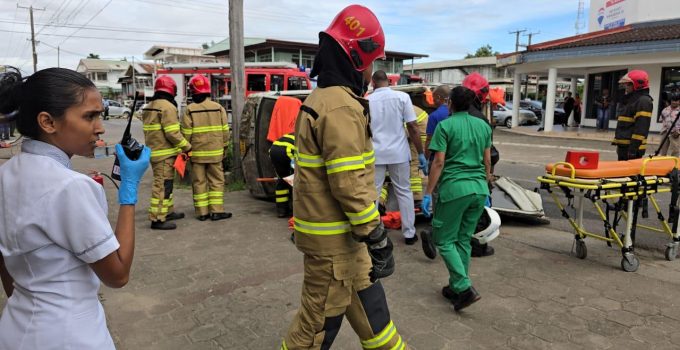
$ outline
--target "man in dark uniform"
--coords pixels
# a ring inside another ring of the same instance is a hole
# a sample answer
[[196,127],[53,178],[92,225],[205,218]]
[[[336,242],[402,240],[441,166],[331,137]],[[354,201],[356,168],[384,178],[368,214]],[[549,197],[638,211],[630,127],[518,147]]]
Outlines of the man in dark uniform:
[[295,147],[295,138],[292,132],[284,135],[273,143],[270,149],[269,154],[272,163],[277,175],[276,189],[275,187],[277,215],[280,218],[288,217],[292,216],[292,187],[283,179],[293,174],[293,170],[291,162],[295,157],[296,148]]

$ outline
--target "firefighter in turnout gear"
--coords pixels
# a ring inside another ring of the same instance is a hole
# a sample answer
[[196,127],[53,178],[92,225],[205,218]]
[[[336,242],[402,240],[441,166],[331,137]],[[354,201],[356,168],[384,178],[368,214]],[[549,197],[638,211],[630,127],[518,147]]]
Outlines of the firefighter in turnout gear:
[[192,103],[187,106],[182,121],[182,133],[188,142],[192,144],[191,161],[192,169],[191,173],[192,179],[193,196],[196,218],[202,222],[209,218],[214,221],[230,218],[232,214],[224,211],[224,174],[222,161],[225,157],[230,138],[229,127],[227,121],[227,113],[223,107],[210,99],[211,88],[208,78],[197,73],[189,80],[189,89],[192,96]]
[[273,143],[269,151],[269,155],[277,175],[277,179],[275,191],[276,199],[277,217],[282,218],[292,216],[292,188],[283,178],[293,174],[292,162],[295,157],[296,151],[294,134],[290,133],[284,135]]
[[360,339],[362,348],[380,350],[408,348],[391,320],[384,291],[379,279],[390,275],[394,272],[393,246],[381,224],[375,202],[378,197],[374,183],[375,159],[371,138],[368,102],[362,98],[371,76],[373,60],[384,56],[384,33],[375,15],[363,6],[351,5],[341,11],[326,30],[319,34],[319,47],[311,74],[312,78],[318,75],[318,87],[305,99],[296,123],[296,138],[297,156],[293,189],[295,244],[304,255],[304,276],[300,309],[296,315],[281,345],[283,350],[314,349],[330,349],[345,316]]
[[167,221],[183,218],[185,214],[173,212],[173,201],[174,161],[178,153],[191,151],[191,144],[181,135],[176,102],[174,98],[177,92],[177,85],[170,76],[159,76],[156,80],[154,86],[154,95],[151,102],[142,111],[143,128],[146,144],[151,150],[151,163],[153,174],[153,180],[152,193],[150,201],[149,214],[152,229],[169,230],[175,229],[176,225]]
[[617,125],[613,144],[617,146],[618,161],[642,158],[645,154],[653,107],[653,101],[649,93],[649,81],[647,73],[641,70],[632,70],[619,80],[619,84],[624,84],[626,93],[617,111]]

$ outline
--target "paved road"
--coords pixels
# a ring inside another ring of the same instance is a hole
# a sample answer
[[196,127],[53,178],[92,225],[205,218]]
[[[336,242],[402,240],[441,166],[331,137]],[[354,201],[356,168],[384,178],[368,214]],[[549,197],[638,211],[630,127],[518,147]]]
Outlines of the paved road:
[[[609,142],[603,141],[560,139],[527,136],[510,133],[498,127],[494,137],[494,142],[501,155],[501,159],[495,170],[497,174],[510,177],[527,189],[533,189],[539,186],[536,177],[544,173],[544,167],[546,163],[564,160],[567,150],[584,150],[600,152],[600,160],[617,160],[614,148]],[[567,220],[563,218],[557,206],[546,191],[540,191],[546,215],[550,220],[550,228],[569,232],[573,232]],[[648,231],[639,231],[636,240],[636,246],[657,250],[663,250],[670,239],[667,235]],[[590,231],[599,233],[604,231],[603,224],[593,206],[586,201],[585,225]],[[664,208],[664,216],[668,217],[668,206],[671,195],[665,194],[658,197],[660,205]],[[650,219],[641,219],[642,224],[657,226],[658,221],[650,203]],[[569,209],[570,215],[574,216],[575,210]],[[594,242],[590,244],[599,244],[602,242]]]
[[[424,256],[419,246],[406,246],[396,230],[389,233],[395,243],[396,273],[384,281],[392,318],[406,341],[416,350],[467,349],[680,349],[680,301],[680,262],[666,262],[655,252],[638,250],[642,265],[636,274],[619,270],[619,251],[601,244],[590,244],[588,258],[583,261],[570,256],[572,238],[558,227],[558,219],[549,225],[538,226],[528,223],[505,221],[501,236],[493,243],[497,255],[471,261],[471,278],[482,295],[482,300],[462,313],[454,313],[451,305],[438,294],[448,276],[440,257],[433,262]],[[302,276],[302,256],[289,242],[286,220],[275,218],[275,204],[252,199],[246,191],[225,194],[226,206],[235,216],[224,222],[200,222],[192,218],[191,189],[179,188],[175,193],[176,208],[189,214],[188,218],[178,221],[179,230],[168,232],[151,231],[145,214],[150,190],[151,174],[147,173],[141,185],[136,225],[136,249],[131,280],[125,288],[117,290],[102,288],[101,295],[109,327],[119,350],[276,349],[299,305]],[[530,142],[497,132],[496,138],[505,160],[498,168],[516,178],[530,181],[542,168],[514,164],[523,147],[541,148]],[[332,349],[359,349],[359,343],[350,326],[345,322]],[[110,172],[111,159],[96,160],[77,158],[73,162],[76,170],[96,169]],[[115,189],[107,183],[111,222],[115,224],[117,212]],[[107,139],[118,140],[122,122],[107,121]],[[545,155],[535,153],[535,163],[543,163]],[[0,157],[7,155],[8,150],[1,150]],[[6,301],[0,295],[0,308]]]

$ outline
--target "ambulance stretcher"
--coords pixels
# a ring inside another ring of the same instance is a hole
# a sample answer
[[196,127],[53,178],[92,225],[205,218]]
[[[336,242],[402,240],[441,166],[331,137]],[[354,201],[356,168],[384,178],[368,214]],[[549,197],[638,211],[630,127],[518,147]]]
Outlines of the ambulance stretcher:
[[[605,241],[610,246],[615,242],[622,250],[621,268],[628,272],[636,271],[640,263],[634,252],[634,245],[636,229],[644,229],[667,234],[671,241],[666,245],[665,258],[670,261],[676,258],[680,241],[678,209],[677,205],[679,189],[678,182],[678,157],[647,157],[642,159],[626,161],[600,161],[596,169],[577,169],[569,162],[560,162],[546,165],[546,174],[538,177],[542,189],[549,193],[561,211],[562,216],[569,221],[575,232],[575,255],[582,260],[588,255],[584,239],[588,237]],[[589,200],[593,205],[604,225],[603,235],[587,231],[583,224],[584,200]],[[637,224],[638,211],[647,198],[657,215],[660,227]],[[662,193],[670,193],[669,220],[665,218],[656,196]],[[562,191],[570,204],[576,198],[575,218],[570,216],[555,190]],[[624,223],[623,234],[618,234],[617,228],[622,219]]]

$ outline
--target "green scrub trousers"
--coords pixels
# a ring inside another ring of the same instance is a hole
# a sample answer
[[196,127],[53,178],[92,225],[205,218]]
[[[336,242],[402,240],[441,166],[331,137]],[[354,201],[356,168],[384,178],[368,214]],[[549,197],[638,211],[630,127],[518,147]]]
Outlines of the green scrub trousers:
[[433,240],[439,251],[449,272],[449,286],[455,293],[460,293],[470,288],[472,284],[468,276],[471,248],[470,240],[476,228],[478,220],[483,212],[487,195],[477,194],[471,194],[454,200],[447,200],[439,197],[436,204],[433,221]]

